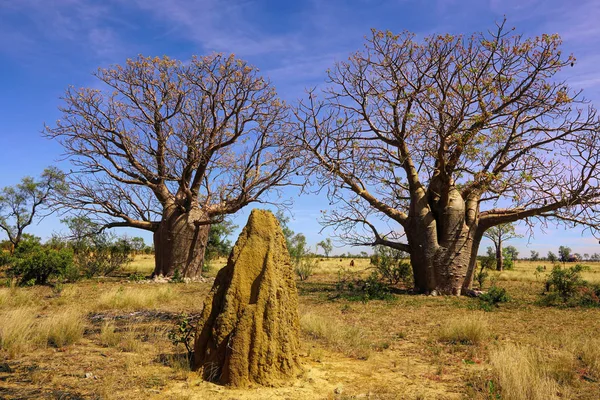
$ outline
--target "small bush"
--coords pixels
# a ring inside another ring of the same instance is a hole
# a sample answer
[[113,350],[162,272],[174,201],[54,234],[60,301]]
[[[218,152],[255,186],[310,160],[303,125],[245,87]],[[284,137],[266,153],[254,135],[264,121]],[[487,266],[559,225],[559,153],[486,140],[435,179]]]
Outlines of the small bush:
[[480,318],[470,318],[462,319],[450,320],[443,324],[439,332],[438,337],[438,341],[454,344],[473,345],[478,344],[488,337],[489,335],[486,321]]
[[381,281],[379,274],[375,271],[366,279],[355,279],[352,274],[343,270],[338,273],[338,280],[336,283],[336,291],[342,296],[350,300],[366,302],[370,300],[389,300],[393,298],[390,292],[387,284]]
[[15,256],[11,262],[11,266],[8,271],[9,275],[17,277],[21,285],[40,284],[46,284],[50,278],[55,278],[65,274],[73,267],[73,254],[71,250],[67,249],[55,249],[38,245],[30,248],[15,252]]
[[600,285],[592,285],[585,281],[581,276],[581,272],[590,268],[577,263],[574,267],[564,268],[559,265],[555,265],[550,273],[546,282],[543,297],[539,300],[539,304],[550,306],[561,306],[574,307],[578,306],[593,307],[600,307]]
[[318,261],[313,258],[309,258],[305,257],[297,262],[295,265],[295,272],[298,277],[301,281],[305,281],[313,274],[316,267],[317,267]]
[[174,346],[181,344],[185,346],[190,364],[193,362],[194,346],[194,340],[197,329],[197,317],[187,315],[186,313],[179,315],[174,327],[168,332],[168,338]]
[[396,285],[402,282],[405,287],[412,287],[413,281],[412,282],[413,277],[410,263],[401,261],[409,255],[402,251],[393,249],[385,246],[377,246],[375,249],[375,253],[370,259],[371,264],[374,265],[375,269],[381,280],[385,281],[391,286]]
[[486,311],[491,311],[494,307],[498,307],[499,303],[503,303],[507,302],[511,299],[507,294],[505,289],[492,285],[487,292],[482,294],[479,298],[481,308]]
[[475,274],[475,279],[478,283],[480,289],[483,289],[484,284],[488,277],[489,277],[489,273],[486,271],[482,269]]
[[146,279],[146,275],[144,273],[137,271],[130,273],[128,277],[128,280],[134,282],[144,281]]

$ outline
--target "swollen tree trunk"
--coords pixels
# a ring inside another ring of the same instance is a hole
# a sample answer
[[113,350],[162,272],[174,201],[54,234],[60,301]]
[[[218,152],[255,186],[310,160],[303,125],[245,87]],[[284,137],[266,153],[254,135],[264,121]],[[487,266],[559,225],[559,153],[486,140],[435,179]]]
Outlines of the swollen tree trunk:
[[409,223],[406,232],[410,253],[416,292],[431,294],[459,295],[471,286],[476,263],[476,255],[483,232],[477,227],[479,211],[477,198],[465,201],[457,189],[453,188],[446,194],[446,198],[436,197],[435,191],[430,191],[428,195],[414,201],[414,205],[409,214]]
[[177,271],[182,277],[193,278],[201,277],[206,246],[211,225],[198,223],[206,218],[203,218],[202,212],[196,209],[188,212],[182,211],[176,206],[166,207],[158,228],[154,233],[155,257],[155,268],[152,276],[171,276]]
[[459,295],[471,285],[475,266],[476,253],[479,240],[476,240],[475,230],[466,227],[457,232],[457,239],[446,246],[437,245],[428,240],[420,239],[413,236],[413,240],[408,239],[411,247],[411,264],[413,268],[415,290],[420,293],[434,293],[448,295]]

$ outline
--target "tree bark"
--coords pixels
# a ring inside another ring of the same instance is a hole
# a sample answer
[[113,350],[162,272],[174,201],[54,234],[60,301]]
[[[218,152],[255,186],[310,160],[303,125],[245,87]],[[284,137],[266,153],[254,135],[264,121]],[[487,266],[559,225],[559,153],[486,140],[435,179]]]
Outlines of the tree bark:
[[204,220],[202,212],[197,209],[190,211],[182,211],[175,206],[166,207],[158,228],[154,233],[155,257],[155,268],[152,276],[171,276],[177,271],[182,277],[194,279],[201,276],[208,236],[210,228],[210,224],[199,224]]
[[428,294],[434,293],[445,295],[460,295],[464,289],[468,289],[472,283],[474,267],[473,260],[476,260],[474,233],[470,228],[466,227],[458,233],[458,239],[447,247],[433,245],[426,240],[420,240],[413,237],[411,245],[411,263],[414,275],[415,291]]
[[410,254],[416,292],[429,294],[434,293],[446,295],[461,295],[463,289],[468,289],[472,282],[477,252],[482,233],[477,230],[478,201],[466,202],[453,186],[447,193],[447,198],[440,197],[435,193],[440,193],[438,182],[434,182],[428,195],[426,204],[421,200],[413,203],[422,206],[414,208],[409,215],[409,223],[406,231],[408,243],[411,248]]

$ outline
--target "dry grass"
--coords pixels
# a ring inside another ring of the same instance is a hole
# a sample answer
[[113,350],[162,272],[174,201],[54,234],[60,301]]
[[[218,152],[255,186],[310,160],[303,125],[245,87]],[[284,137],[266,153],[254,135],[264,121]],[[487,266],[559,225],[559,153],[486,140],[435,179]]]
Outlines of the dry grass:
[[548,375],[548,369],[537,350],[530,348],[511,344],[495,350],[490,353],[490,363],[494,369],[494,373],[499,385],[503,399],[520,400],[551,400],[560,398],[561,389],[558,383]]
[[142,273],[146,275],[150,275],[153,271],[155,266],[154,255],[135,255],[133,261],[126,265],[124,272],[130,273],[134,272],[138,272]]
[[[368,275],[368,260],[356,259],[354,267],[349,267],[350,259],[332,259],[321,260],[316,274],[306,282],[298,282],[303,339],[300,357],[306,372],[290,387],[236,390],[202,382],[196,373],[189,371],[184,349],[173,347],[166,334],[174,326],[170,314],[199,312],[210,284],[144,284],[118,281],[114,278],[87,280],[64,286],[60,292],[47,287],[0,289],[0,358],[7,361],[16,372],[0,376],[3,388],[0,395],[9,398],[54,398],[59,391],[66,396],[143,399],[158,398],[200,398],[256,400],[266,398],[291,398],[305,400],[318,398],[429,399],[496,399],[543,398],[566,398],[582,400],[597,400],[600,389],[600,309],[538,307],[534,303],[543,287],[544,276],[535,276],[536,263],[518,262],[515,271],[505,271],[502,284],[513,300],[489,313],[474,311],[478,301],[464,297],[394,295],[395,301],[354,302],[332,295],[340,267]],[[139,256],[130,267],[149,274],[154,265],[151,258]],[[77,326],[82,321],[86,328],[81,341],[68,334],[69,328]],[[62,340],[73,345],[59,350],[47,347]],[[133,313],[129,311],[158,309],[169,313]],[[597,275],[599,269],[592,264],[591,276]],[[94,374],[93,380],[82,376],[87,372]],[[476,343],[440,345],[439,339],[446,343]],[[468,380],[472,376],[480,377],[480,381]],[[90,321],[85,320],[85,313],[90,313]]]
[[464,318],[458,317],[449,320],[443,323],[438,333],[438,341],[454,344],[475,345],[484,341],[489,335],[488,325],[486,320],[484,318],[477,316],[469,316]]
[[0,313],[0,348],[8,353],[11,358],[26,353],[36,345],[39,341],[39,337],[35,329],[36,319],[36,310],[29,307],[20,307],[12,310]]
[[0,309],[9,309],[36,305],[39,301],[39,296],[37,296],[33,289],[25,288],[12,287],[10,288],[0,288]]
[[599,380],[600,378],[600,338],[594,337],[588,337],[574,342],[573,347],[573,352],[583,365],[587,373],[594,379]]
[[149,287],[123,287],[113,288],[101,294],[94,306],[95,310],[126,310],[130,311],[154,308],[159,305],[165,304],[176,297],[171,287],[162,284],[160,287],[153,286]]
[[315,339],[322,340],[329,347],[350,357],[365,359],[369,357],[372,346],[368,339],[366,332],[359,327],[346,325],[336,320],[328,319],[314,313],[308,312],[301,316],[300,321],[301,329],[310,336]]
[[101,326],[100,337],[100,342],[103,346],[110,347],[114,347],[118,346],[121,341],[121,334],[116,331],[116,327],[112,321],[107,321]]
[[62,347],[76,343],[83,335],[85,326],[85,322],[81,312],[73,308],[68,308],[52,314],[40,323],[39,331],[47,344],[56,347]]

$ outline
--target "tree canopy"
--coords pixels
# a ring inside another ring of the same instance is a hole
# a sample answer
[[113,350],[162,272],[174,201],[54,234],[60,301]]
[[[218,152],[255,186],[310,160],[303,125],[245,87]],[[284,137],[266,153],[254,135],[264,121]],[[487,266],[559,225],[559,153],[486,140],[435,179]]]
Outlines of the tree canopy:
[[[154,231],[157,254],[157,273],[173,274],[172,268],[179,268],[182,273],[195,275],[201,265],[210,224],[221,221],[225,215],[234,213],[251,202],[269,202],[268,193],[290,183],[288,176],[294,168],[293,159],[281,146],[287,129],[287,107],[277,96],[271,84],[260,76],[257,69],[232,56],[214,55],[193,58],[188,64],[165,57],[159,58],[139,57],[121,65],[99,70],[95,75],[101,83],[101,88],[69,88],[63,98],[62,117],[53,127],[46,125],[45,134],[61,143],[75,168],[69,176],[71,191],[63,204],[89,216],[106,227],[126,226]],[[276,197],[270,201],[281,201]]]
[[338,62],[328,73],[330,86],[320,96],[314,90],[296,109],[295,145],[302,147],[308,178],[327,188],[330,201],[336,207],[327,213],[323,223],[336,227],[339,236],[349,244],[387,245],[410,253],[418,291],[457,292],[470,285],[477,251],[483,232],[496,225],[522,220],[530,224],[536,221],[583,225],[595,233],[600,225],[600,215],[593,210],[600,197],[600,125],[595,108],[557,76],[559,71],[574,64],[574,57],[562,53],[560,39],[556,34],[525,38],[506,29],[503,22],[495,30],[470,36],[434,35],[418,41],[409,31],[398,34],[374,30],[362,50],[351,55],[347,61]]
[[23,178],[19,184],[5,187],[0,190],[0,228],[6,233],[11,244],[11,253],[18,246],[24,231],[27,227],[33,223],[36,218],[40,218],[40,210],[48,210],[49,201],[53,198],[64,196],[68,189],[65,183],[65,176],[61,171],[54,167],[50,167],[45,169],[38,179],[28,176]]

